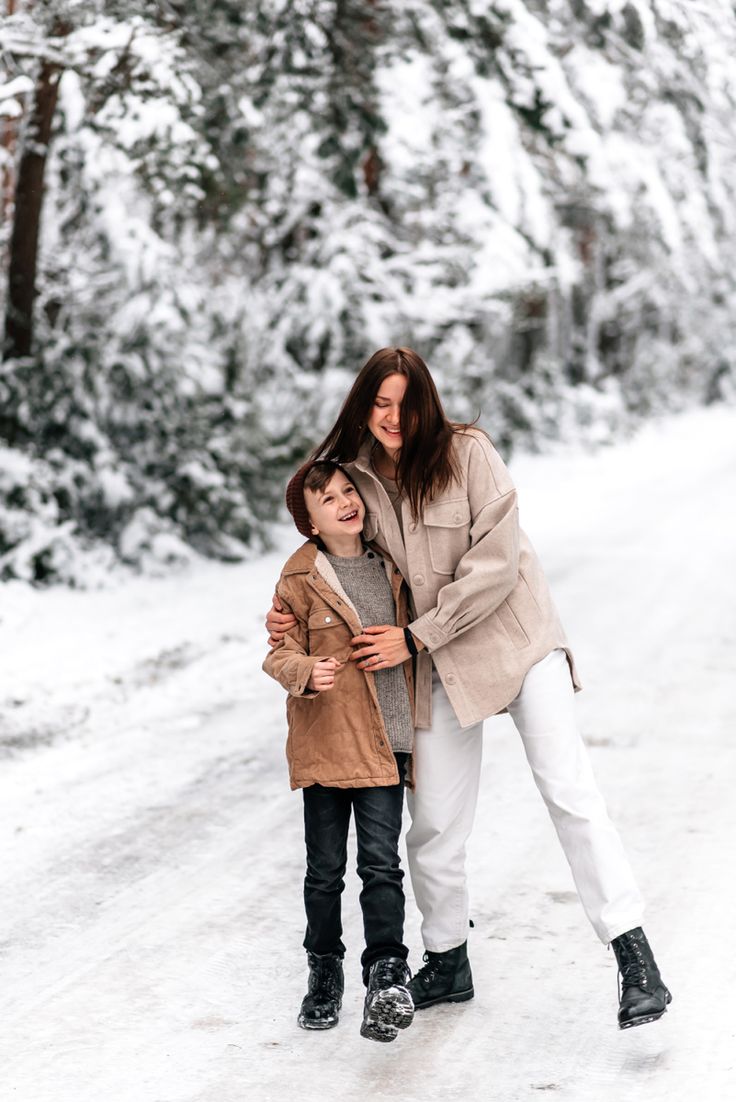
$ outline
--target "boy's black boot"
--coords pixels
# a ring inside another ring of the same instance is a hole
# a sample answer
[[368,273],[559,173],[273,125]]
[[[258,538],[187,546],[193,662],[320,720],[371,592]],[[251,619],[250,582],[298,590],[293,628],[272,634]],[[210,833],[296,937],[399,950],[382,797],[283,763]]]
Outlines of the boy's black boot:
[[461,945],[443,953],[428,951],[424,954],[425,965],[412,977],[409,988],[416,1009],[423,1009],[442,1002],[460,1002],[472,999],[474,995],[472,975],[467,953],[467,941]]
[[309,976],[308,983],[308,991],[302,1002],[297,1023],[303,1028],[309,1030],[322,1030],[334,1027],[338,1022],[338,1014],[341,1007],[344,984],[342,958],[336,954],[317,955],[308,951]]
[[637,927],[613,939],[611,943],[615,953],[621,978],[618,1017],[619,1028],[624,1029],[657,1020],[666,1012],[667,1006],[672,1000],[672,996],[664,984],[647,939],[641,927]]
[[392,1042],[396,1037],[399,1029],[404,1029],[411,1025],[414,1013],[414,1006],[407,985],[410,978],[410,973],[405,961],[396,957],[378,959],[370,966],[364,1008],[363,1021],[359,1033],[364,1037],[383,1042]]

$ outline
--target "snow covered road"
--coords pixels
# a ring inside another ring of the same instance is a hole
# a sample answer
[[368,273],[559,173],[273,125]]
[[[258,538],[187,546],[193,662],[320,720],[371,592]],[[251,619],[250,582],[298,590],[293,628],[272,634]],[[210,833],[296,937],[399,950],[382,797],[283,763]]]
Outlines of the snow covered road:
[[[675,1001],[662,1022],[621,1033],[616,1029],[616,973],[614,956],[597,942],[574,895],[570,876],[508,718],[487,723],[481,801],[470,853],[475,928],[470,943],[477,999],[468,1004],[425,1011],[393,1046],[360,1039],[360,923],[354,874],[345,893],[347,992],[339,1027],[326,1034],[304,1034],[294,1023],[303,992],[301,800],[285,779],[283,693],[259,671],[265,642],[261,623],[280,564],[299,536],[285,531],[279,552],[241,566],[200,565],[178,578],[131,580],[100,593],[34,592],[14,583],[0,587],[0,977],[0,1099],[21,1102],[268,1102],[285,1099],[532,1100],[548,1093],[563,1102],[730,1100],[736,1091],[733,928],[736,826],[736,411],[712,408],[647,426],[633,441],[589,455],[564,450],[547,457],[520,457],[511,465],[520,491],[522,521],[545,563],[586,687],[577,700],[593,763],[648,902],[647,929]],[[408,934],[414,968],[422,957],[416,916],[410,899]]]

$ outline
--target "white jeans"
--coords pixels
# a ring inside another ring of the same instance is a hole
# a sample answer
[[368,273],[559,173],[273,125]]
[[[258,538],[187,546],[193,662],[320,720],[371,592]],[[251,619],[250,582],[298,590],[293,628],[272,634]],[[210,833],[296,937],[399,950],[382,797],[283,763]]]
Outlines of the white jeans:
[[[572,872],[582,906],[603,944],[642,922],[643,902],[616,830],[609,817],[576,722],[573,688],[565,652],[557,649],[529,669],[518,697],[507,707],[522,740],[535,781],[546,804]],[[466,941],[469,919],[464,849],[472,828],[477,801],[482,751],[482,724],[461,730],[436,672],[433,679],[433,728],[415,732],[415,791],[407,793],[412,824],[406,836],[409,865],[416,902],[423,917],[422,934],[426,949],[441,953]]]

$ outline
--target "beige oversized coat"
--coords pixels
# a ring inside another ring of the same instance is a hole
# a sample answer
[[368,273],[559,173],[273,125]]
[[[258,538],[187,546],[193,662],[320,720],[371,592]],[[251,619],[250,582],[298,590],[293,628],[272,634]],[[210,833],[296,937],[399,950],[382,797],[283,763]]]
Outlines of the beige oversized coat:
[[580,689],[574,662],[537,555],[518,523],[517,494],[507,469],[485,432],[472,428],[455,434],[453,441],[461,478],[425,507],[420,520],[414,523],[407,500],[402,504],[403,539],[392,505],[370,464],[371,440],[365,443],[355,461],[345,464],[367,506],[364,535],[392,557],[410,587],[416,617],[409,627],[431,653],[419,652],[416,669],[416,727],[431,727],[431,689],[433,661],[460,724],[465,728],[504,709],[517,696],[528,669],[555,648],[565,648],[575,689]]
[[[289,694],[287,701],[288,734],[286,751],[292,789],[317,784],[338,788],[392,785],[399,781],[395,758],[389,743],[375,687],[374,675],[348,660],[352,652],[350,640],[363,631],[359,617],[328,559],[310,540],[288,558],[276,588],[285,611],[292,611],[298,622],[268,654],[262,668],[282,684]],[[345,664],[336,674],[333,689],[316,693],[306,688],[313,668],[320,658],[334,657]],[[385,560],[395,604],[397,625],[404,627],[408,622],[408,594],[401,575],[392,562]],[[409,694],[413,704],[413,677],[411,660],[403,663]],[[406,783],[411,786],[411,759]]]

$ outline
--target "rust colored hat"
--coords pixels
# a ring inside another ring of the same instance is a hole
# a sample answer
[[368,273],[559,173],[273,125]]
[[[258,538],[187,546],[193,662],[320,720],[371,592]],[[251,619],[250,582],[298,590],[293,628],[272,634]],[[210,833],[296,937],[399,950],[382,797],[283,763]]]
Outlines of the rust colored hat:
[[[318,459],[307,461],[298,469],[289,482],[286,489],[286,504],[299,532],[309,539],[314,539],[312,531],[312,522],[309,516],[304,494],[304,483],[311,470],[315,467],[324,467],[333,472],[341,472],[346,478],[350,477],[341,465],[331,460]],[[329,474],[330,479],[333,474]]]
[[311,468],[316,464],[311,460],[303,464],[290,479],[286,489],[286,504],[299,532],[308,539],[312,537],[312,526],[304,496],[304,481]]

